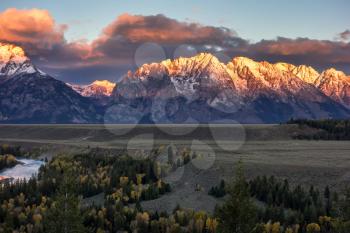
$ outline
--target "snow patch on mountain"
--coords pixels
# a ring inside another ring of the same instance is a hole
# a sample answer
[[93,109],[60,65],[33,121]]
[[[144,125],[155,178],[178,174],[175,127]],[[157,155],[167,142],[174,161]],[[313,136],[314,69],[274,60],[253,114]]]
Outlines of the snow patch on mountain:
[[195,77],[190,77],[186,79],[185,79],[182,77],[176,77],[172,76],[174,77],[170,77],[170,79],[173,84],[175,88],[178,93],[187,97],[191,97],[194,94],[196,90],[195,89],[196,86],[199,86],[199,82],[197,81]]

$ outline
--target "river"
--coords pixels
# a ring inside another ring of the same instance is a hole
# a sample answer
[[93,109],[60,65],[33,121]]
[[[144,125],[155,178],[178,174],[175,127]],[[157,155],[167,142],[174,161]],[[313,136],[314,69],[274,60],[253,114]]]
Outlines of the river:
[[43,161],[30,159],[17,159],[17,161],[21,163],[11,168],[3,169],[5,170],[0,171],[0,176],[12,178],[16,180],[17,179],[30,179],[34,174],[34,176],[38,174],[39,169],[44,163]]

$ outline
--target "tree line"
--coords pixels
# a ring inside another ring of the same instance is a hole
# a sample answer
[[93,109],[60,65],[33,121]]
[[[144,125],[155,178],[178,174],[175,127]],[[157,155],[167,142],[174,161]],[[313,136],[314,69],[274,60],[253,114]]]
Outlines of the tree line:
[[318,120],[296,119],[292,119],[286,123],[289,124],[296,124],[300,126],[300,127],[307,126],[312,128],[318,130],[318,131],[311,133],[305,133],[294,135],[294,139],[302,139],[325,140],[350,140],[350,120],[340,120],[332,119]]
[[[311,185],[309,189],[305,189],[299,185],[293,188],[289,184],[288,180],[280,181],[273,176],[269,177],[257,177],[247,182],[240,173],[238,175],[241,179],[241,183],[239,188],[226,185],[223,179],[218,186],[211,187],[208,194],[218,198],[228,195],[232,200],[232,196],[236,198],[227,209],[227,218],[237,215],[236,211],[234,206],[239,206],[242,201],[236,197],[237,189],[244,190],[245,194],[246,202],[250,201],[251,215],[254,220],[254,224],[250,223],[249,231],[244,231],[234,230],[232,226],[228,232],[240,232],[285,233],[307,233],[311,232],[334,233],[341,233],[350,232],[350,190],[347,190],[343,197],[339,197],[338,192],[332,192],[327,185],[325,189],[322,193]],[[244,206],[237,212],[244,212],[250,209]],[[220,213],[223,209],[219,207],[218,214],[219,219],[223,218]]]

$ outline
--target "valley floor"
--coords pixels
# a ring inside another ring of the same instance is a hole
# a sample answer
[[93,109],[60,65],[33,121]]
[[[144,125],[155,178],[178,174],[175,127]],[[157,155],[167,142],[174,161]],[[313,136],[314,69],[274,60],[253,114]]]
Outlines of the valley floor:
[[189,147],[208,160],[205,164],[191,163],[165,178],[174,186],[173,192],[163,196],[159,199],[141,203],[145,209],[158,210],[171,210],[179,203],[184,207],[213,211],[217,200],[207,194],[209,189],[214,185],[218,185],[221,179],[229,180],[233,176],[235,163],[242,157],[248,179],[261,175],[273,175],[281,179],[287,178],[291,184],[315,185],[322,191],[327,184],[334,190],[340,191],[350,182],[350,141],[323,141],[293,140],[292,136],[301,130],[297,125],[245,125],[241,126],[233,125],[200,126],[188,125],[164,125],[156,127],[147,125],[139,126],[131,130],[132,126],[75,125],[0,125],[0,143],[16,144],[29,148],[40,148],[41,157],[50,157],[62,152],[73,153],[96,147],[110,151],[117,150],[127,150],[131,156],[141,156],[136,151],[144,150],[144,155],[153,148],[165,147],[171,144],[179,150]]

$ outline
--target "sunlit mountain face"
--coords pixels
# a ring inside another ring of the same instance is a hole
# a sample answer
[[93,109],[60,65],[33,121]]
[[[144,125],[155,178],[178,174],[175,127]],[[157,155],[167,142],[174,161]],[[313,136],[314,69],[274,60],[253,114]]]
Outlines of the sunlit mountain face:
[[[303,65],[296,66],[291,64],[281,62],[273,64],[266,62],[257,62],[246,57],[236,57],[223,64],[218,58],[209,53],[200,53],[192,57],[182,57],[172,60],[168,59],[157,63],[144,64],[133,72],[129,71],[117,84],[106,80],[94,82],[88,85],[67,84],[55,79],[39,70],[25,54],[22,48],[9,44],[2,44],[0,50],[1,63],[0,98],[1,107],[0,111],[1,121],[4,122],[95,123],[104,121],[103,116],[108,118],[111,123],[135,123],[139,122],[150,123],[192,123],[197,122],[204,123],[220,121],[234,121],[246,123],[274,123],[287,121],[291,118],[308,118],[313,119],[336,118],[346,118],[350,116],[350,77],[344,73],[333,68],[320,72],[309,66]],[[46,111],[52,107],[53,111]]]
[[[184,58],[143,65],[134,73],[130,73],[118,84],[113,93],[115,108],[127,106],[138,106],[125,110],[130,110],[130,114],[135,113],[134,119],[141,116],[135,109],[142,109],[144,120],[160,122],[207,122],[231,120],[248,123],[269,123],[284,122],[291,118],[345,118],[349,116],[349,103],[347,98],[349,91],[349,84],[350,78],[333,69],[325,71],[320,74],[313,68],[303,65],[299,66],[283,63],[272,64],[267,62],[257,62],[245,57],[236,57],[226,64],[222,63],[214,56],[208,53],[202,53],[190,58]],[[328,83],[324,86],[333,86],[325,89],[321,83]],[[325,90],[334,89],[331,93]]]

